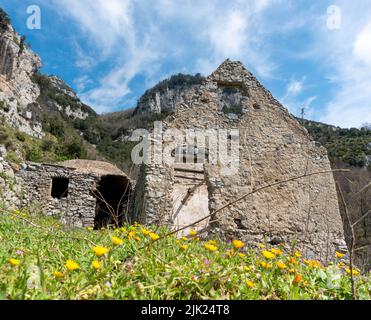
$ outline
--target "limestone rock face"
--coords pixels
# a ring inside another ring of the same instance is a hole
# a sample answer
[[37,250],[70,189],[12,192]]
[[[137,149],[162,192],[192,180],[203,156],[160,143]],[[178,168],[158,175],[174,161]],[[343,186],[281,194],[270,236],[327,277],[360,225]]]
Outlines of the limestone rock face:
[[5,120],[14,127],[21,131],[33,136],[38,137],[42,137],[41,123],[37,121],[33,121],[32,113],[29,106],[36,102],[36,100],[40,93],[38,85],[33,82],[31,78],[34,73],[41,67],[41,59],[27,48],[21,49],[20,44],[21,40],[19,36],[10,25],[8,30],[0,34],[0,114],[4,116]]
[[169,113],[175,111],[178,104],[182,103],[189,92],[200,85],[203,79],[200,75],[195,76],[178,74],[173,76],[169,79],[163,80],[151,89],[146,91],[139,100],[136,109],[136,113]]
[[[332,258],[336,250],[345,246],[342,223],[333,176],[331,172],[313,175],[264,189],[249,196],[229,207],[213,214],[217,209],[249,192],[270,184],[311,173],[331,170],[330,163],[325,149],[315,144],[307,132],[295,119],[258,81],[241,63],[227,60],[203,82],[201,86],[188,93],[183,103],[179,103],[174,114],[165,119],[163,125],[164,129],[177,129],[179,133],[185,133],[186,129],[225,129],[229,133],[233,129],[238,131],[238,150],[230,160],[238,162],[238,170],[232,174],[224,174],[225,167],[219,162],[204,161],[201,170],[196,163],[190,170],[181,164],[150,164],[142,166],[142,172],[138,182],[143,201],[141,208],[134,210],[134,215],[147,223],[159,223],[156,214],[165,212],[169,215],[160,220],[176,223],[180,211],[187,215],[182,221],[195,221],[200,217],[211,214],[210,222],[207,228],[208,232],[227,240],[238,238],[252,245],[262,242],[290,245],[295,241],[307,257],[318,257],[324,262]],[[179,203],[185,207],[191,202],[187,199],[175,201],[179,184],[183,184],[185,178],[191,186],[186,197],[191,198],[198,179],[199,186],[206,185],[208,193],[208,209],[199,208],[205,212],[194,212],[185,208],[179,208]],[[184,172],[202,174],[204,179],[186,178]],[[217,153],[221,153],[221,148],[233,142],[219,140]],[[205,148],[211,153],[211,143]]]
[[91,108],[87,106],[82,103],[74,90],[69,86],[61,79],[54,75],[48,77],[53,87],[55,88],[59,95],[64,95],[70,98],[70,103],[66,105],[61,105],[56,101],[52,100],[48,101],[49,106],[48,107],[53,109],[57,109],[62,113],[63,113],[69,117],[75,119],[86,119],[90,115],[95,113]]

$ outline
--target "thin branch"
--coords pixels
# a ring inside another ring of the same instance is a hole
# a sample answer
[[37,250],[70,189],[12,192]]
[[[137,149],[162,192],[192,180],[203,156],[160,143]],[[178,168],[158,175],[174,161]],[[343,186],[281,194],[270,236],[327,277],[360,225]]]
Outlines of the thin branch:
[[368,216],[371,212],[371,210],[370,210],[367,212],[358,219],[352,224],[352,228],[353,227],[356,225]]
[[353,300],[356,300],[356,296],[355,283],[353,273],[353,261],[354,247],[355,237],[354,226],[352,225],[350,217],[346,203],[341,189],[339,183],[335,183],[337,184],[340,196],[348,222],[351,232],[351,237],[349,254],[350,266],[350,271],[351,287]]

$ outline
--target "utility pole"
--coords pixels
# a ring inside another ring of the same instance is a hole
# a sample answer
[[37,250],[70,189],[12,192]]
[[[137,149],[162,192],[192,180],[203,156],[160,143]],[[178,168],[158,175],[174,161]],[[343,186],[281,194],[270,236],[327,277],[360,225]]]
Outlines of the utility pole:
[[305,107],[302,107],[301,110],[301,117],[302,123],[304,126],[304,119],[305,111]]

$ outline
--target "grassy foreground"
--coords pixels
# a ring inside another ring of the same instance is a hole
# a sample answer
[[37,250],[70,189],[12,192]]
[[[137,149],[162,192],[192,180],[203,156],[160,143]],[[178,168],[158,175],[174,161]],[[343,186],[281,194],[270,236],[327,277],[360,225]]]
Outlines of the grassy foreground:
[[[157,241],[146,247],[167,230],[154,231],[139,225],[133,226],[125,226],[119,229],[95,231],[84,229],[67,228],[52,218],[37,216],[16,210],[12,212],[0,210],[0,299],[351,299],[350,271],[344,262],[341,254],[334,253],[335,264],[325,267],[315,260],[304,260],[299,252],[293,248],[292,252],[284,252],[279,248],[262,247],[255,249],[249,249],[239,240],[224,245],[218,241],[203,241],[195,232],[182,239],[170,237]],[[371,277],[359,274],[358,270],[353,270],[358,299],[371,299]]]

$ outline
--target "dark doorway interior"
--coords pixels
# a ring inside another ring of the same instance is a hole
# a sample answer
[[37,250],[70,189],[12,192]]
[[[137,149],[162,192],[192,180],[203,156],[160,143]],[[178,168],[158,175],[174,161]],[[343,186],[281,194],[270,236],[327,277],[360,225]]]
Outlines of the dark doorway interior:
[[51,196],[56,199],[66,198],[68,195],[68,191],[69,179],[67,178],[59,177],[55,177],[51,179],[53,180],[52,181]]
[[96,230],[109,225],[120,226],[123,222],[129,199],[130,183],[126,177],[113,175],[102,176],[99,182],[97,189],[94,194],[97,200],[94,227]]

